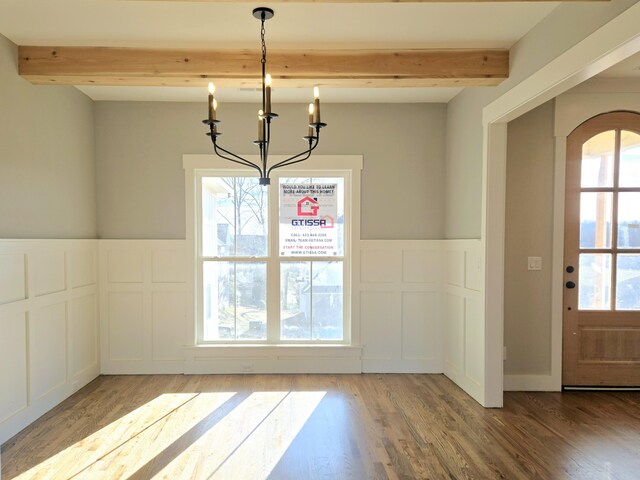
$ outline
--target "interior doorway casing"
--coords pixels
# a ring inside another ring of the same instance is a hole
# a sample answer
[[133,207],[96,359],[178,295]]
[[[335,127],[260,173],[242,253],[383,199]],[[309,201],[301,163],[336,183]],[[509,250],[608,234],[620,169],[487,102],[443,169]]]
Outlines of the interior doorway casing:
[[[640,33],[636,27],[640,22],[640,4],[635,4],[491,103],[483,109],[483,179],[482,238],[485,255],[485,383],[485,393],[483,405],[487,407],[502,407],[503,377],[502,346],[504,341],[504,239],[505,229],[504,214],[505,206],[506,150],[506,123],[559,95],[632,55],[640,51]],[[553,271],[552,326],[552,366],[550,374],[536,379],[532,385],[522,386],[527,390],[561,390],[562,320],[562,255],[557,256],[558,234],[558,203],[563,205],[557,183],[560,176],[564,185],[564,169],[556,162],[554,197],[554,230],[552,267]],[[556,141],[556,160],[560,158],[558,154],[558,141]],[[566,148],[566,136],[562,147]],[[560,312],[558,323],[557,307]]]

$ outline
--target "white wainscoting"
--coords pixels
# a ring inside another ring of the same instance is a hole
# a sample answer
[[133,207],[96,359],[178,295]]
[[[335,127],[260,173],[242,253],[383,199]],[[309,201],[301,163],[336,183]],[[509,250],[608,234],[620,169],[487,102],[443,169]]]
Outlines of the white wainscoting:
[[191,297],[187,293],[187,261],[185,240],[101,240],[99,245],[101,364],[102,374],[131,374],[184,373],[184,347],[189,344],[188,332],[187,303]]
[[193,298],[186,281],[187,251],[185,241],[143,240],[101,240],[100,245],[100,301],[102,374],[156,373],[296,373],[413,372],[442,373],[442,331],[440,318],[442,285],[442,241],[361,241],[353,277],[355,330],[361,332],[361,346],[262,346],[258,347],[234,346],[194,346],[190,335],[193,330],[188,312]]
[[0,397],[0,445],[54,406],[99,375],[98,333],[97,240],[0,240],[0,383],[2,390]]
[[390,372],[443,373],[476,398],[484,375],[484,345],[480,343],[484,305],[481,243],[475,240],[391,241],[373,240],[359,241],[353,264],[353,323],[361,343],[353,346],[241,346],[199,347],[193,345],[192,305],[194,296],[187,284],[188,261],[185,240],[0,240],[0,412],[0,444],[101,373],[108,374],[177,373],[319,373]]
[[477,339],[483,339],[484,317],[483,273],[481,244],[480,240],[448,240],[444,242],[443,255],[445,264],[442,318],[444,333],[444,372],[448,377],[476,399],[481,398],[484,394],[482,390],[484,382],[484,343]]
[[355,291],[356,310],[359,314],[362,347],[362,372],[389,372],[438,373],[443,372],[442,359],[441,297],[442,287],[442,241],[368,240],[360,242],[360,269],[353,275],[358,279]]

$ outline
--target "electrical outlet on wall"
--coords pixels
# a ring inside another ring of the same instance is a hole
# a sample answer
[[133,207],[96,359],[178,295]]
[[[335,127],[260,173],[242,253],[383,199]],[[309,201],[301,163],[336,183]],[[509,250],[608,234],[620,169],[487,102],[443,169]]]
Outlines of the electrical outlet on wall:
[[253,364],[243,364],[242,367],[242,373],[253,373],[254,369],[254,368]]
[[528,257],[528,270],[541,270],[542,268],[542,258],[540,257]]

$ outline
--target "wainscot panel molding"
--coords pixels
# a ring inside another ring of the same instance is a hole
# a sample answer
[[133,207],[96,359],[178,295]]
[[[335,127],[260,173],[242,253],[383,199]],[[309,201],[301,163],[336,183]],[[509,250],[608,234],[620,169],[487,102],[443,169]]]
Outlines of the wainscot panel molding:
[[101,240],[99,246],[101,369],[102,374],[143,374],[184,373],[184,348],[194,344],[189,338],[188,300],[195,297],[187,294],[187,271],[188,259],[185,240]]
[[98,240],[0,240],[0,383],[2,390],[0,397],[0,445],[56,405],[98,376],[100,372],[98,341],[98,271],[97,264]]
[[407,373],[443,373],[441,308],[443,259],[442,250],[444,242],[439,240],[366,240],[360,242],[359,271],[353,272],[357,279],[354,300],[359,317],[362,346],[362,372]]
[[476,341],[483,338],[484,297],[483,290],[484,280],[482,274],[483,270],[482,245],[479,240],[445,240],[443,247],[445,270],[443,274],[443,308],[442,319],[444,331],[444,363],[443,368],[444,374],[475,398],[481,398],[484,372],[484,343]]
[[354,250],[353,295],[353,314],[354,330],[359,331],[362,344],[356,342],[351,346],[319,345],[315,346],[285,345],[272,346],[210,345],[197,346],[193,337],[193,303],[195,296],[187,280],[188,258],[186,240],[100,240],[100,300],[101,368],[104,374],[168,373],[333,373],[390,372],[439,373],[443,370],[443,335],[441,318],[444,241],[369,240],[356,242]]

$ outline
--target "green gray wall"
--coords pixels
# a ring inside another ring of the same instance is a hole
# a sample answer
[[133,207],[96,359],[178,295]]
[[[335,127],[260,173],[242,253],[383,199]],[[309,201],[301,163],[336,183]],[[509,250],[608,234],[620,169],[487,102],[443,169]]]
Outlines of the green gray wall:
[[[365,156],[362,174],[361,235],[363,239],[438,239],[444,236],[444,195],[446,104],[327,104],[322,106],[323,118],[329,125],[323,132],[318,154],[356,154]],[[205,94],[201,103],[125,102],[96,102],[96,136],[99,238],[155,238],[174,239],[185,238],[185,223],[183,154],[211,153],[211,145],[201,121],[206,113]],[[222,146],[240,154],[256,154],[254,141],[257,127],[256,104],[220,104],[219,113]],[[301,136],[306,135],[308,116],[305,105],[283,104],[274,106],[280,116],[272,128],[272,154],[295,154],[306,146]]]
[[[549,374],[551,367],[551,274],[553,219],[554,159],[555,142],[553,129],[554,121],[554,102],[550,101],[520,117],[508,124],[506,213],[504,334],[507,351],[505,374]],[[527,261],[528,256],[542,256],[542,271],[529,271]]]
[[0,238],[95,238],[97,233],[96,215],[93,101],[73,87],[34,86],[17,75],[18,48],[0,34]]

